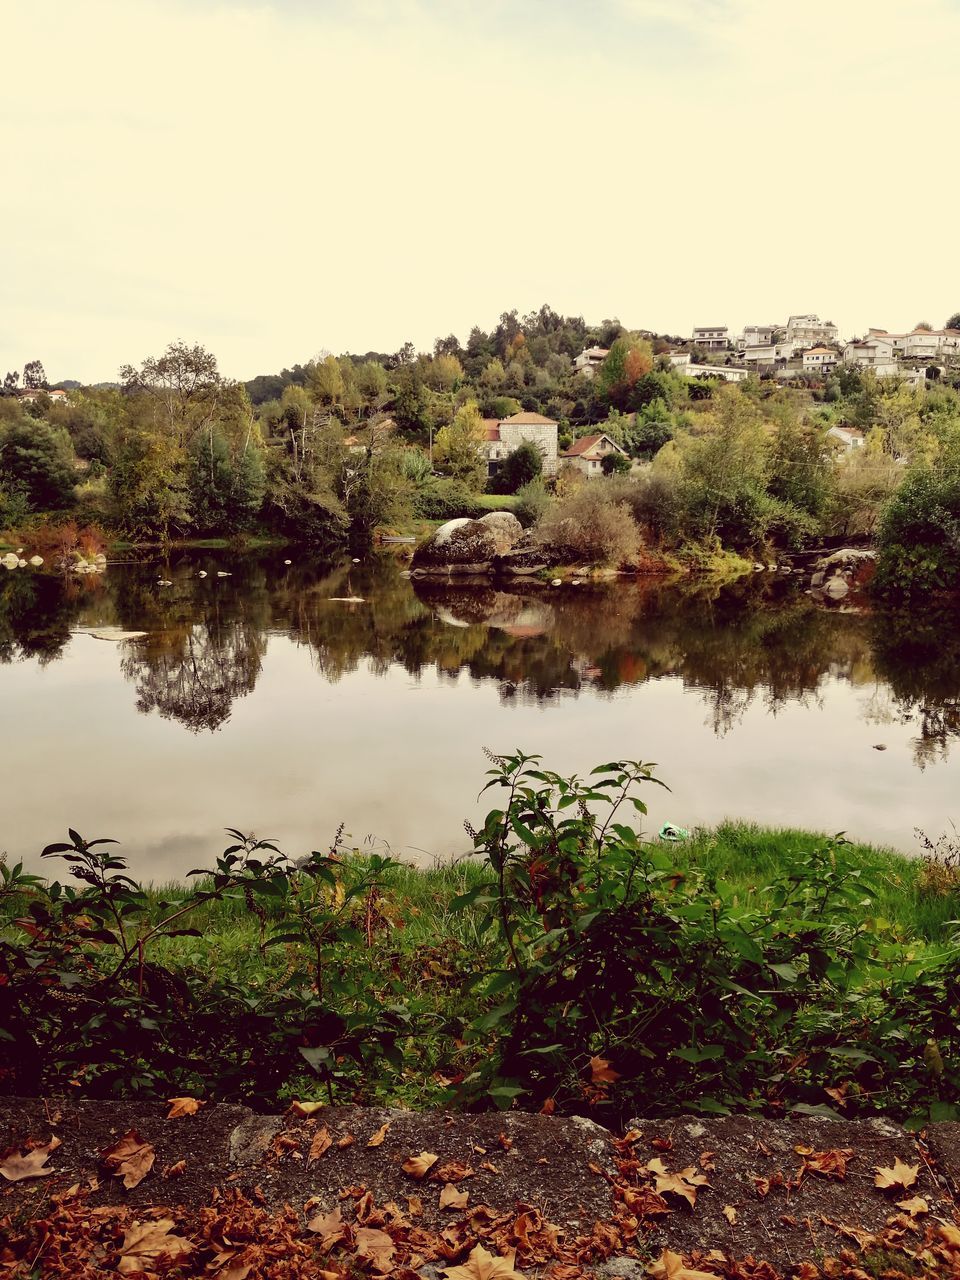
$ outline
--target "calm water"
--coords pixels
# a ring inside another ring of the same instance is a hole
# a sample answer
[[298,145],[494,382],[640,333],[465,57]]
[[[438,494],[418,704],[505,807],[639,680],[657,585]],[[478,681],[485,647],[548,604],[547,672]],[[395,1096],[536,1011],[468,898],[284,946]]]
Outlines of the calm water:
[[[726,816],[810,826],[915,849],[914,827],[939,835],[960,812],[960,633],[956,618],[826,613],[789,582],[760,575],[735,587],[707,592],[629,583],[600,588],[531,588],[513,593],[410,583],[388,555],[331,567],[299,558],[197,552],[110,568],[104,577],[65,581],[52,573],[0,570],[0,849],[34,863],[39,849],[74,826],[88,838],[107,835],[121,840],[137,874],[158,880],[207,863],[222,846],[225,825],[277,838],[290,854],[326,846],[341,820],[356,841],[385,841],[399,854],[421,857],[465,851],[464,818],[477,821],[485,761],[480,748],[541,752],[549,768],[583,772],[603,760],[625,756],[655,761],[673,793],[651,793],[651,825],[712,823]],[[102,639],[118,630],[147,632],[134,640]]]

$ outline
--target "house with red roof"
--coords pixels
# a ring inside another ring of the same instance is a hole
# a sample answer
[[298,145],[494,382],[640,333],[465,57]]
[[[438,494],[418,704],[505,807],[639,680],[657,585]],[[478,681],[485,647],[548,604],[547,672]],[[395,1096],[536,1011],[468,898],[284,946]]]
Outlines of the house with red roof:
[[628,458],[626,452],[609,436],[604,433],[598,433],[578,438],[561,456],[561,461],[575,467],[588,475],[601,475],[603,460],[606,456],[616,453]]

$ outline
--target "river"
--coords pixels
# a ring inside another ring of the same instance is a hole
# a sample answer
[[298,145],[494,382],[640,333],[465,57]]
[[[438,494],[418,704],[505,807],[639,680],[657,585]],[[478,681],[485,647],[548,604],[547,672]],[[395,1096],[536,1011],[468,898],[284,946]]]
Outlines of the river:
[[960,632],[958,616],[843,612],[814,603],[796,582],[761,573],[724,588],[619,580],[612,585],[553,588],[537,584],[510,591],[412,583],[389,553],[328,565],[283,549],[265,554],[194,550],[109,566],[104,574],[69,579],[46,570],[0,570],[0,849],[36,867],[40,848],[74,827],[86,838],[118,838],[136,876],[159,881],[211,863],[229,826],[274,838],[292,856],[329,845],[341,821],[357,845],[423,861],[467,850],[464,820],[479,821],[486,749],[539,752],[550,769],[582,773],[616,757],[654,761],[670,792],[651,789],[649,826],[713,824],[726,817],[834,831],[916,852],[915,827],[937,836],[960,814],[956,738],[960,731]]

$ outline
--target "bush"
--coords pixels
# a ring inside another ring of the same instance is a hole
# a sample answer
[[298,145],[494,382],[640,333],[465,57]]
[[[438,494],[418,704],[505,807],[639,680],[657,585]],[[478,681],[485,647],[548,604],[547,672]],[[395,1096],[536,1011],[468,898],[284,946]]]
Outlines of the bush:
[[529,528],[535,525],[541,520],[552,503],[552,499],[541,479],[537,478],[522,487],[517,492],[512,510],[525,528]]
[[918,468],[910,474],[889,502],[881,518],[879,531],[876,587],[883,594],[908,597],[940,590],[957,590],[960,586],[960,475],[956,471],[936,472],[927,468]]
[[463,482],[447,478],[433,478],[417,490],[414,499],[414,513],[420,519],[447,520],[461,517],[478,518],[485,514],[487,509],[478,502],[477,497]]
[[540,449],[532,442],[524,441],[501,462],[497,472],[488,483],[488,492],[500,494],[513,494],[525,485],[536,479],[541,474],[543,459]]
[[464,1087],[468,1097],[551,1109],[605,1111],[615,1124],[634,1114],[757,1110],[835,1114],[829,1101],[839,1095],[851,1112],[905,1111],[914,1125],[960,1115],[960,1034],[954,1017],[960,975],[956,948],[921,962],[883,936],[885,925],[868,917],[872,888],[838,836],[786,867],[750,906],[740,902],[735,890],[688,867],[679,871],[670,846],[648,843],[619,816],[624,807],[647,813],[637,788],[661,785],[648,764],[622,760],[599,766],[586,781],[545,772],[537,758],[519,754],[495,759],[488,784],[505,795],[473,838],[491,874],[461,897],[460,906],[483,906],[508,960],[486,986],[495,1006],[473,1023],[472,1038],[488,1052]]
[[537,537],[573,562],[585,562],[615,567],[636,563],[641,549],[641,536],[628,506],[609,492],[606,481],[594,480],[567,491],[543,516],[537,528]]

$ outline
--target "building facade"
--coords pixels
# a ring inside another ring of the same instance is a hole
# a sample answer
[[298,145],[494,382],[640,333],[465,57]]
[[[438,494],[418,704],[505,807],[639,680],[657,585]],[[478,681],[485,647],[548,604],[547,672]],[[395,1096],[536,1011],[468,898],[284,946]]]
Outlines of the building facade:
[[540,451],[542,459],[543,475],[554,475],[558,464],[558,423],[540,414],[528,412],[521,412],[504,419],[487,419],[483,420],[484,436],[482,450],[487,463],[488,477],[496,474],[502,461],[511,454],[524,442],[534,443]]

